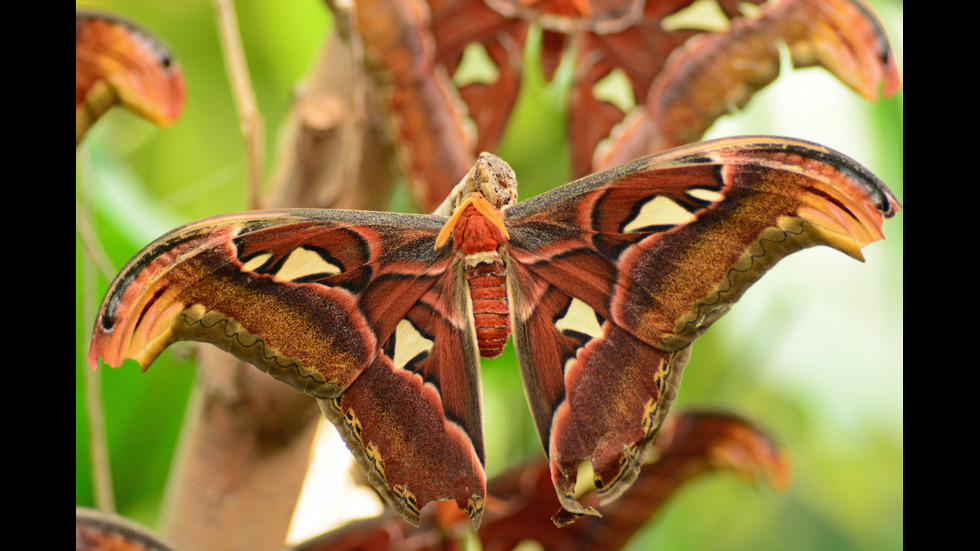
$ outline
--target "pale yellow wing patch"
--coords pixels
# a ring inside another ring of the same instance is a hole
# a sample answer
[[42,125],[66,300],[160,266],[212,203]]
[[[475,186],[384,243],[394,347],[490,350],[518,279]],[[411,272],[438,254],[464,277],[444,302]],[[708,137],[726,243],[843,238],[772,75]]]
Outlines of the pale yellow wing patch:
[[662,196],[656,196],[644,204],[635,217],[626,224],[623,231],[627,233],[641,230],[653,226],[676,225],[688,223],[695,219],[695,215],[690,212],[668,197]]
[[695,199],[715,203],[720,201],[724,198],[723,194],[717,191],[708,189],[698,188],[693,188],[686,191],[686,194]]
[[254,256],[242,265],[242,269],[245,271],[255,271],[262,267],[273,255],[270,253],[263,253]]
[[292,281],[311,276],[325,277],[339,274],[343,270],[338,266],[329,262],[315,251],[304,247],[298,247],[291,251],[275,275],[280,280]]
[[584,334],[594,338],[599,337],[602,333],[602,329],[598,321],[595,311],[580,300],[573,297],[564,316],[556,321],[555,326],[561,331],[569,330]]
[[408,321],[403,319],[396,327],[394,354],[393,362],[396,368],[403,369],[409,362],[420,354],[428,354],[433,347],[433,341],[424,336]]

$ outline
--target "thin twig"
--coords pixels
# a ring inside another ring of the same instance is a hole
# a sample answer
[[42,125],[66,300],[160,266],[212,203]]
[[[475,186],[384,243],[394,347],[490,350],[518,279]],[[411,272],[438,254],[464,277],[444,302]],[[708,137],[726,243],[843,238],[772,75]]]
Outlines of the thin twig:
[[263,123],[256,102],[239,33],[237,17],[233,4],[228,0],[214,0],[217,22],[225,63],[237,109],[242,133],[245,140],[248,169],[250,208],[261,208],[262,152]]
[[[85,369],[85,407],[88,424],[90,455],[95,505],[100,511],[115,512],[114,491],[109,457],[103,405],[102,382],[101,375],[90,369]],[[80,161],[80,197],[76,203],[76,225],[88,252],[89,257],[94,259],[101,270],[105,273],[109,264],[104,254],[99,259],[98,254],[102,250],[93,244],[94,234],[90,225],[92,206],[91,180],[86,147],[82,143],[78,157]],[[82,271],[83,319],[96,319],[96,276],[93,263],[83,262]],[[107,278],[115,273],[109,266]]]
[[[81,238],[87,256],[99,270],[104,278],[111,280],[117,272],[116,268],[112,264],[97,238],[94,229],[91,224],[90,205],[76,202],[76,230]],[[91,266],[87,262],[86,267]]]

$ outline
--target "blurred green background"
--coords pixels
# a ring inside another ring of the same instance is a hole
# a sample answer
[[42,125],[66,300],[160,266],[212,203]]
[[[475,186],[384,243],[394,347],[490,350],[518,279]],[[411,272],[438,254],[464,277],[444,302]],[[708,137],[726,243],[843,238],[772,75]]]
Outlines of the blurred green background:
[[[793,458],[794,480],[782,495],[754,488],[729,475],[711,475],[688,486],[632,543],[634,549],[897,549],[903,547],[903,315],[903,214],[885,224],[886,241],[868,246],[864,265],[828,249],[810,250],[782,261],[695,345],[675,407],[725,408],[751,418],[765,428]],[[150,240],[179,224],[207,216],[246,208],[244,147],[221,56],[212,3],[201,0],[84,3],[126,16],[147,26],[169,43],[183,66],[188,83],[188,105],[176,126],[163,131],[121,110],[114,110],[91,131],[76,160],[76,199],[82,173],[94,186],[95,223],[101,245],[118,268]],[[903,94],[870,105],[820,69],[791,71],[784,65],[784,76],[756,96],[745,111],[720,120],[707,137],[754,133],[787,135],[822,143],[850,155],[874,171],[903,199]],[[175,345],[143,375],[134,361],[117,370],[101,369],[117,506],[121,513],[153,527],[155,523],[194,374],[187,346]],[[265,122],[266,166],[270,166],[292,87],[304,73],[328,33],[332,19],[320,1],[304,0],[293,2],[237,2],[239,22],[257,100]],[[498,153],[516,169],[524,199],[568,181],[569,172],[564,140],[563,83],[546,86],[529,70],[517,110]],[[489,475],[540,452],[511,350],[483,365]],[[93,504],[83,381],[92,316],[84,314],[84,300],[100,301],[108,282],[99,281],[97,296],[84,296],[80,273],[87,259],[76,235],[76,505]],[[901,67],[903,59],[903,3],[880,0],[871,3],[887,29]],[[392,208],[412,208],[401,190]],[[323,511],[336,510],[337,503],[323,502]]]

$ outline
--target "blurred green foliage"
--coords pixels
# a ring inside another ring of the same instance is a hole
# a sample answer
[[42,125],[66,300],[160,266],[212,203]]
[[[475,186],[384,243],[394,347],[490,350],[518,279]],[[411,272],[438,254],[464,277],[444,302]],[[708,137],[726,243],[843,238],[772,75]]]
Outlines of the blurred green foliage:
[[[811,250],[783,261],[696,345],[675,407],[725,407],[755,420],[775,437],[794,460],[794,482],[785,494],[758,490],[731,476],[713,475],[689,485],[633,543],[635,549],[898,549],[903,547],[903,214],[885,224],[886,241],[868,247],[863,265],[830,250]],[[186,112],[174,127],[163,131],[118,109],[94,127],[81,151],[76,172],[76,198],[80,173],[88,174],[94,189],[95,223],[101,245],[118,268],[151,239],[181,223],[246,207],[244,148],[221,57],[212,4],[201,0],[86,3],[139,21],[167,40],[185,69],[189,91]],[[175,345],[143,375],[134,361],[117,370],[100,369],[117,503],[121,513],[151,526],[155,523],[194,375],[188,346]],[[783,134],[819,142],[847,153],[869,167],[903,198],[903,95],[869,105],[820,69],[794,71],[754,98],[746,111],[719,121],[709,137],[747,133]],[[257,100],[265,122],[266,166],[270,165],[292,86],[304,73],[329,30],[331,16],[319,1],[237,3],[239,22]],[[567,76],[546,87],[532,64],[527,68],[523,93],[498,153],[515,167],[524,199],[566,182],[569,174],[563,111]],[[482,365],[490,475],[541,451],[527,409],[512,351]],[[88,349],[87,336],[95,315],[83,311],[82,265],[88,261],[76,235],[76,504],[92,505],[83,378]],[[880,0],[873,3],[902,62],[902,3]],[[100,300],[108,282],[100,280],[94,301]]]

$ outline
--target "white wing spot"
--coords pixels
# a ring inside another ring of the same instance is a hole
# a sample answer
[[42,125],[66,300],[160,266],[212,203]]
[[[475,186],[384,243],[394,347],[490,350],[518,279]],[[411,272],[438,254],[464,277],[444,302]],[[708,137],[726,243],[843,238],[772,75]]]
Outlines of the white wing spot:
[[255,271],[266,263],[273,255],[270,253],[262,253],[253,257],[244,264],[243,263],[242,269],[245,271]]
[[697,217],[666,196],[657,196],[645,203],[637,214],[624,228],[625,233],[636,231],[652,226],[675,225],[684,224],[692,221]]
[[712,203],[720,201],[724,198],[723,194],[717,191],[699,188],[692,188],[685,193],[690,196],[696,199]]
[[314,275],[321,276],[329,276],[338,274],[342,272],[341,267],[327,261],[319,254],[313,250],[302,247],[298,247],[291,251],[276,274],[277,278],[284,280],[291,281]]
[[588,335],[593,338],[599,337],[602,333],[602,329],[598,321],[595,311],[577,298],[573,298],[564,316],[556,321],[555,326],[561,331],[569,330]]
[[421,353],[429,353],[433,347],[433,341],[428,339],[418,332],[411,322],[404,319],[399,322],[396,328],[394,356],[393,361],[396,368],[403,369],[407,364],[410,361]]

